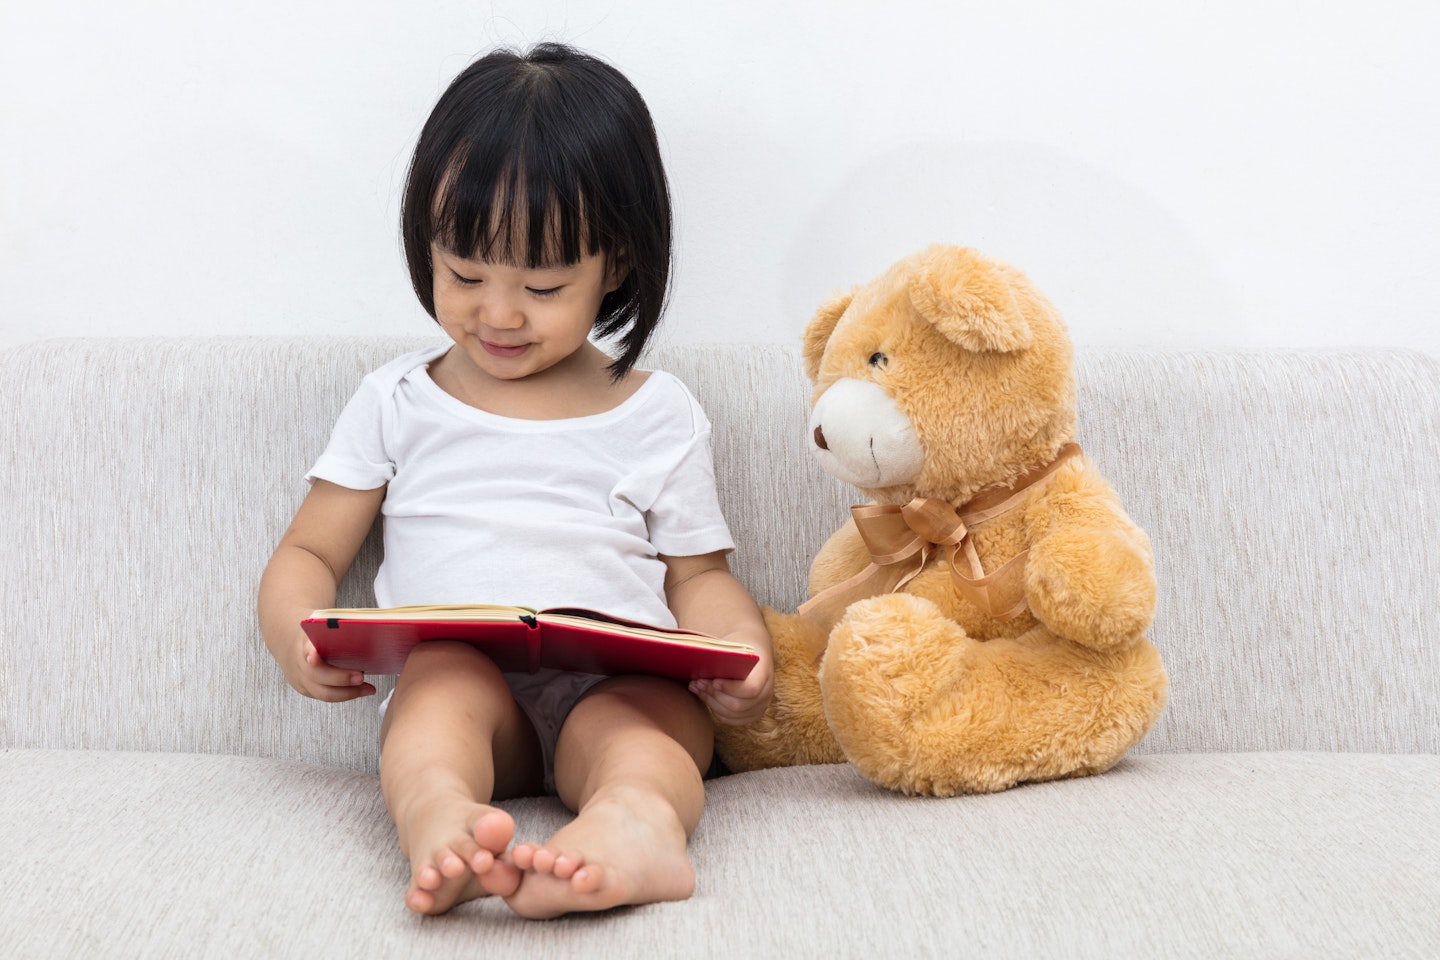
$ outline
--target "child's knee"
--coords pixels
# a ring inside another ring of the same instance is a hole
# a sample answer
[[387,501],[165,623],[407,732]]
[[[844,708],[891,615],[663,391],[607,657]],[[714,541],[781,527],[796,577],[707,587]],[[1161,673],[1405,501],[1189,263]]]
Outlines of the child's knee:
[[462,642],[437,640],[418,644],[408,656],[396,685],[397,697],[408,688],[426,687],[431,689],[444,688],[498,695],[503,692],[508,698],[508,686],[501,671],[493,661],[470,645]]
[[614,678],[593,688],[570,715],[581,714],[576,729],[600,739],[609,734],[627,736],[652,734],[677,744],[690,754],[702,771],[708,767],[713,747],[713,723],[703,704],[681,684],[655,677],[629,676]]
[[382,750],[387,743],[398,717],[403,717],[405,726],[429,730],[432,737],[454,719],[463,717],[467,734],[488,729],[493,732],[517,726],[525,719],[511,693],[505,677],[493,661],[465,643],[449,641],[428,641],[415,647],[407,658],[386,708],[381,731]]

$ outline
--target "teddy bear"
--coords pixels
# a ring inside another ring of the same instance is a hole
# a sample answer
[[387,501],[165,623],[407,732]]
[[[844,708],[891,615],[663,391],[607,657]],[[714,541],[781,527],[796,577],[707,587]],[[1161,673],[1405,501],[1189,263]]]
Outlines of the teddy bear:
[[745,727],[719,727],[716,751],[734,772],[784,765],[848,761],[873,783],[908,794],[946,796],[1104,772],[1145,735],[1164,707],[1168,679],[1156,649],[1144,635],[1154,616],[1157,589],[1151,544],[1092,461],[1076,446],[1076,398],[1072,344],[1059,312],[1020,271],[975,249],[936,245],[902,259],[875,279],[825,303],[804,329],[802,356],[814,393],[809,429],[821,466],[872,498],[821,547],[810,568],[810,599],[793,614],[764,609],[775,650],[774,697],[764,716]]

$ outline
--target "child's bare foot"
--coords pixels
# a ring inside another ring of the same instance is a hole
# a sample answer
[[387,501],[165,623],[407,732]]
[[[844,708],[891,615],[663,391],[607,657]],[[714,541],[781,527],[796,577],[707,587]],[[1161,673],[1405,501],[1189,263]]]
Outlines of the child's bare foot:
[[459,902],[490,894],[507,895],[514,893],[521,877],[517,868],[500,858],[514,835],[514,820],[504,811],[457,796],[431,799],[428,803],[417,803],[400,835],[401,847],[411,860],[412,878],[404,899],[407,907],[417,913],[436,914],[445,912]]
[[533,919],[546,919],[570,912],[603,910],[621,905],[687,899],[694,890],[695,873],[686,853],[687,834],[673,808],[660,797],[636,790],[617,790],[603,797],[594,797],[576,818],[543,845],[520,843],[511,850],[511,861],[523,872],[517,890],[505,897],[507,904],[519,915]]

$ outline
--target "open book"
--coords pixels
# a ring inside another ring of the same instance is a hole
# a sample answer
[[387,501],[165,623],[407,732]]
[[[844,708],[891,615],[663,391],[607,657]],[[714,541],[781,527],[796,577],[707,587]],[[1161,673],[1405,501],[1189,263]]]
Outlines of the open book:
[[462,605],[317,610],[301,624],[322,658],[334,666],[376,674],[398,674],[411,649],[422,641],[443,639],[468,642],[487,654],[505,672],[529,672],[549,668],[610,675],[641,673],[680,679],[744,679],[759,657],[750,645],[722,640],[697,633],[634,622],[583,609],[537,610],[525,607],[490,605]]

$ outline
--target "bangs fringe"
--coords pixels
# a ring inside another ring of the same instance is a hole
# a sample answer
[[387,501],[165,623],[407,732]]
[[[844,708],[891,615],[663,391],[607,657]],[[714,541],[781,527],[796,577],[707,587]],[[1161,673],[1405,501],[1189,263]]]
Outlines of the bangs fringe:
[[440,175],[431,235],[453,252],[464,257],[533,268],[569,265],[605,247],[607,238],[602,221],[604,195],[598,183],[584,183],[584,169],[594,166],[581,143],[556,137],[549,131],[575,129],[562,117],[542,116],[548,111],[535,111],[533,87],[529,96],[518,97],[506,104],[517,115],[502,109],[486,123],[488,134],[458,144]]

